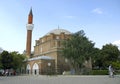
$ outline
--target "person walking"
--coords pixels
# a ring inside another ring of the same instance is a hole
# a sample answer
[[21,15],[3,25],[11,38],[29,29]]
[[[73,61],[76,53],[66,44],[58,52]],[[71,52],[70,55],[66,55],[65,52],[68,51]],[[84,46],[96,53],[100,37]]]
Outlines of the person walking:
[[109,68],[109,77],[112,78],[110,77],[114,78],[114,71],[112,65],[110,63]]

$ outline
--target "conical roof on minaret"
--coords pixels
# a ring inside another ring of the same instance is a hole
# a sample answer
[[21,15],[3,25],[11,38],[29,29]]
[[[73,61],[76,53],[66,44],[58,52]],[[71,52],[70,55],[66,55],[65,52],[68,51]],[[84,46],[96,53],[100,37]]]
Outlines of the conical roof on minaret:
[[32,9],[31,7],[28,17],[28,24],[32,24],[33,20],[33,16]]
[[30,15],[32,15],[33,17],[32,9],[31,7],[29,14]]

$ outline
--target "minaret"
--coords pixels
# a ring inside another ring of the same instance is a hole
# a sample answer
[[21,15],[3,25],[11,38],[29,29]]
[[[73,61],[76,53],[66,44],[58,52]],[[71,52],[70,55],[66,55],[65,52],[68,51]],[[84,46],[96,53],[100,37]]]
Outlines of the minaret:
[[29,59],[31,55],[31,47],[32,35],[32,31],[34,26],[33,21],[33,19],[32,8],[31,9],[28,16],[28,24],[26,26],[27,32],[27,36],[26,49],[26,55]]

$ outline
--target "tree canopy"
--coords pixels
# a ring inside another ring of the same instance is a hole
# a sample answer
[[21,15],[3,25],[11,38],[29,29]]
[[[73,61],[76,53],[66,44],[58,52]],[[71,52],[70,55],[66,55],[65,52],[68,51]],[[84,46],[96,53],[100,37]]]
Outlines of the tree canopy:
[[98,49],[95,56],[95,53],[94,56],[94,61],[96,62],[92,63],[97,67],[98,65],[99,69],[106,69],[110,64],[114,64],[113,65],[117,70],[119,68],[120,70],[120,60],[119,55],[120,57],[120,52],[117,46],[114,45],[110,43],[110,44],[103,45],[102,49]]
[[7,51],[3,51],[0,55],[0,68],[5,69],[15,69],[15,70],[22,67],[23,62],[25,58],[25,56],[21,54],[20,54],[17,52],[10,52],[10,53]]
[[77,32],[72,34],[71,37],[63,42],[64,47],[63,52],[63,56],[65,56],[65,58],[69,59],[69,60],[75,69],[76,67],[77,71],[78,69],[79,71],[82,66],[84,61],[85,63],[85,60],[89,60],[90,56],[91,57],[94,47],[94,43],[88,39],[85,35],[84,31],[82,30],[81,30]]
[[95,69],[107,69],[108,65],[111,64],[117,69],[120,69],[120,52],[117,46],[114,45],[110,43],[110,44],[103,45],[102,49],[96,48],[94,47],[94,43],[88,39],[85,35],[84,31],[82,30],[81,30],[77,32],[72,34],[71,37],[63,41],[63,47],[64,45],[63,52],[63,56],[69,60],[71,64],[76,70],[80,70],[82,68],[83,64],[87,59],[88,61],[91,56],[92,60],[92,65],[94,70],[96,66],[97,67],[99,67]]
[[104,64],[103,65],[104,67],[109,65],[113,63],[111,62],[115,62],[118,61],[118,57],[120,56],[120,52],[117,46],[116,46],[112,44],[107,44],[103,46],[101,50],[101,54],[102,58],[101,58]]

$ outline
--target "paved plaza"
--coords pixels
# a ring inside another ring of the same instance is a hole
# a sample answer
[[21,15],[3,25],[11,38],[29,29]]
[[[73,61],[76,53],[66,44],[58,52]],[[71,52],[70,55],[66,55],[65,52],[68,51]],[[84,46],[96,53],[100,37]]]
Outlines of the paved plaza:
[[106,75],[107,76],[42,76],[38,75],[40,76],[14,76],[4,77],[0,77],[0,84],[120,84],[120,76],[115,76],[115,78],[110,78]]

